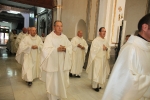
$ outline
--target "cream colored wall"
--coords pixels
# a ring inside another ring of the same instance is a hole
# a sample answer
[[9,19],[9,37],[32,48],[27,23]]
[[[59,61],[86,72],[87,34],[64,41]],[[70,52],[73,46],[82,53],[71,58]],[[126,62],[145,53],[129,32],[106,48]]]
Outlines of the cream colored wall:
[[76,28],[77,30],[77,25],[80,19],[83,19],[86,23],[86,16],[87,4],[88,0],[62,0],[62,12],[61,19],[63,23],[63,32],[66,36],[67,35],[68,38],[70,38],[74,37],[77,31]]
[[147,0],[126,0],[125,13],[125,20],[127,21],[126,26],[126,32],[125,30],[126,35],[128,34],[132,34],[136,31],[134,30],[137,30],[137,26],[138,22],[142,16],[144,16],[146,13]]

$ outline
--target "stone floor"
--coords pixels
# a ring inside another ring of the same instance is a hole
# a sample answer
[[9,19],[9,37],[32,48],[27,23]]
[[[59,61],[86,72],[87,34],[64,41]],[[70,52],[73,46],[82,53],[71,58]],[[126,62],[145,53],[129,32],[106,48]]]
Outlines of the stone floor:
[[[15,55],[12,55],[6,52],[6,48],[4,47],[0,47],[0,100],[48,100],[45,88],[45,84],[41,81],[38,79],[34,80],[33,85],[30,87],[27,86],[26,82],[24,82],[21,78],[21,65],[18,64],[15,59]],[[104,90],[106,88],[101,89],[100,92],[95,92],[95,91],[91,89],[91,83],[89,79],[87,78],[87,74],[84,69],[81,78],[70,78],[70,86],[67,90],[67,92],[68,98],[63,100],[101,100],[102,96],[103,96]]]

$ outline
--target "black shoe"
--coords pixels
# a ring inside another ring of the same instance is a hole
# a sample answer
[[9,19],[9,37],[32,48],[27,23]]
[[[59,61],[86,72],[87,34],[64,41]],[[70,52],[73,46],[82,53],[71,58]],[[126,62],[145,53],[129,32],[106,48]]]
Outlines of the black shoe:
[[72,77],[73,76],[72,73],[69,73],[69,76]]
[[32,82],[28,82],[28,86],[31,86],[32,84]]
[[78,75],[76,77],[78,78],[82,78]]
[[99,92],[99,88],[95,88],[93,89],[97,92]]

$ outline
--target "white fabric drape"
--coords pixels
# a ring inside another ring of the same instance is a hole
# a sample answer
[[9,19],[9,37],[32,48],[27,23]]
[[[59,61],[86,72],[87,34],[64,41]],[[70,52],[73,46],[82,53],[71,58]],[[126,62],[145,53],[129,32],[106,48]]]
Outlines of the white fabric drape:
[[122,47],[117,60],[115,64],[110,78],[108,83],[102,100],[150,100],[150,59],[150,43],[146,41],[139,37],[135,36],[131,36],[124,46]]
[[11,48],[11,53],[16,53],[17,51],[17,47],[16,49],[15,43],[17,38],[17,34],[13,34],[13,32],[10,36],[10,40]]

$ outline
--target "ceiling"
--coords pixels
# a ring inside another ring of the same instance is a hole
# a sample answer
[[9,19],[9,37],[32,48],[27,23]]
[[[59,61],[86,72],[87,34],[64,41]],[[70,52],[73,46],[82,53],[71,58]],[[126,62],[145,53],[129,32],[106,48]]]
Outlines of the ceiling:
[[12,22],[24,22],[24,18],[21,14],[17,14],[7,13],[6,11],[2,11],[0,14],[0,23],[1,21]]
[[9,6],[21,8],[26,9],[30,9],[34,7],[35,6],[47,8],[51,9],[55,7],[57,2],[56,1],[58,0],[0,0],[0,4],[1,4]]
[[30,5],[19,3],[8,0],[0,0],[0,4],[14,7],[26,9],[29,9],[33,7],[34,6]]
[[55,7],[56,7],[57,2],[56,1],[58,0],[0,0],[0,21],[4,21],[11,22],[15,21],[16,22],[22,22],[22,20],[24,21],[22,16],[18,14],[10,14],[6,12],[12,10],[16,11],[23,12],[27,13],[34,12],[36,16],[36,7],[42,7],[46,8],[51,9]]

